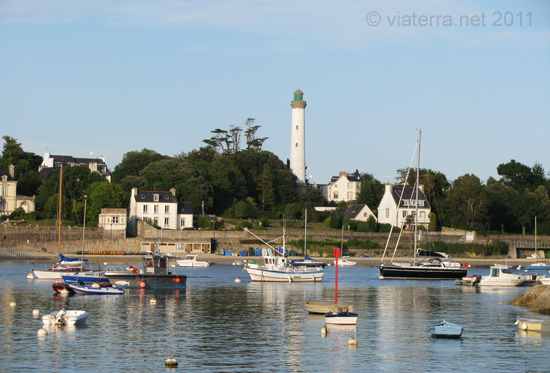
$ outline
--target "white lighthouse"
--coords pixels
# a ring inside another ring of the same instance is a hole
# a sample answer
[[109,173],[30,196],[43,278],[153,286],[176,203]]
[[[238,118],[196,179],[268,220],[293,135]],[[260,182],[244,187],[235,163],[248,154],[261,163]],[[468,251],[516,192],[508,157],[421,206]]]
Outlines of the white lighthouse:
[[290,168],[291,170],[297,178],[296,183],[296,191],[298,194],[305,191],[306,183],[305,147],[305,111],[306,103],[303,99],[303,92],[299,89],[294,92],[294,99],[291,103],[292,111],[291,146],[290,157]]

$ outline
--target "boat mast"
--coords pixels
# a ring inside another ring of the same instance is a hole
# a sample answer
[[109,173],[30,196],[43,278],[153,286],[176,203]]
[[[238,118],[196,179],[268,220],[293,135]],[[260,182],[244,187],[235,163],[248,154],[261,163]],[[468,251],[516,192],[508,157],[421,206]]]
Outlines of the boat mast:
[[419,181],[420,159],[421,137],[421,130],[419,130],[418,141],[417,165],[416,170],[416,193],[415,200],[416,198],[415,206],[416,204],[415,218],[414,241],[414,263],[416,266],[417,247],[418,225],[418,219],[419,213],[418,209],[419,187]]
[[304,226],[305,226],[304,233],[304,260],[307,256],[307,208],[305,209],[304,218],[305,223]]
[[60,254],[60,250],[61,232],[61,219],[62,199],[62,171],[63,167],[61,167],[60,170],[60,178],[59,195],[59,199],[58,218],[58,255]]

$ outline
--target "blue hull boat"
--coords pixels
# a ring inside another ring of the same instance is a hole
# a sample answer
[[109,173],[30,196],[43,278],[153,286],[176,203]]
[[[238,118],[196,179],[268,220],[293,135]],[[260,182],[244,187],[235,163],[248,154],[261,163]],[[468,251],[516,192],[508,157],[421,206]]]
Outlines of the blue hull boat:
[[91,285],[82,285],[68,284],[69,286],[74,292],[84,294],[112,295],[120,295],[125,293],[125,290],[117,287],[118,286],[101,286],[95,283]]
[[430,327],[431,336],[435,338],[452,338],[457,339],[461,338],[464,329],[462,326],[451,323],[444,320],[440,322],[432,325]]
[[103,274],[103,272],[95,271],[90,272],[86,272],[78,273],[74,274],[62,275],[63,281],[68,284],[90,284],[95,283],[106,284],[110,283],[108,279]]

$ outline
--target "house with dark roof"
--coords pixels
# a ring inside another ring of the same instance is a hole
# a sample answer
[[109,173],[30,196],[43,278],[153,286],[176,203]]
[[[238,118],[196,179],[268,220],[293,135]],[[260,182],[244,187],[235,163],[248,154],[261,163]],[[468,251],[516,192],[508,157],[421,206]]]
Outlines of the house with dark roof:
[[340,172],[338,176],[333,176],[327,187],[327,193],[326,197],[329,202],[332,201],[338,202],[345,201],[351,201],[356,200],[361,188],[361,178],[357,169],[354,173]]
[[48,176],[57,168],[72,166],[79,166],[88,167],[93,172],[98,172],[110,182],[111,180],[111,174],[105,162],[105,158],[103,155],[99,158],[77,158],[72,156],[62,155],[53,155],[49,152],[46,152],[44,156],[42,164],[39,168],[38,172],[47,174]]
[[349,219],[358,221],[362,221],[366,222],[370,216],[373,216],[375,220],[377,220],[376,216],[372,212],[369,207],[365,204],[350,204],[345,207],[341,212],[339,216],[342,219]]
[[8,215],[18,208],[22,208],[27,213],[36,211],[35,210],[34,196],[25,196],[17,194],[17,182],[14,178],[14,165],[9,165],[9,173],[7,173],[0,167],[0,215]]
[[[399,186],[390,184],[385,184],[385,192],[378,207],[378,223],[383,224],[388,223],[401,228],[412,228],[406,225],[414,226],[414,219],[410,225],[411,220],[410,217],[415,217],[417,209],[416,202],[416,188]],[[424,188],[421,184],[418,190],[418,215],[417,224],[428,228],[430,220],[429,215],[431,211],[430,205],[424,193]]]
[[172,188],[168,191],[140,191],[136,188],[132,188],[128,212],[128,233],[135,236],[137,233],[137,221],[142,220],[146,221],[151,220],[155,225],[159,226],[163,229],[169,229],[178,230],[193,227],[193,212],[190,202],[178,202],[176,195],[176,189]]

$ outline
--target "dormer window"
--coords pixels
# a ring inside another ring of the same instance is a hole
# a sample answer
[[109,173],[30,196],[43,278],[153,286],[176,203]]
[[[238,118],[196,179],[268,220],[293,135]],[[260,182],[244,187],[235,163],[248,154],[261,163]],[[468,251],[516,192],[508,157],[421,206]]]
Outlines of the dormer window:
[[2,181],[7,181],[7,175],[2,175]]
[[169,196],[167,195],[165,195],[165,199],[168,200],[169,200]]
[[145,197],[142,193],[141,198],[141,199],[145,199]]
[[153,200],[156,202],[160,201],[159,200],[159,196],[158,194],[154,194],[153,196]]

